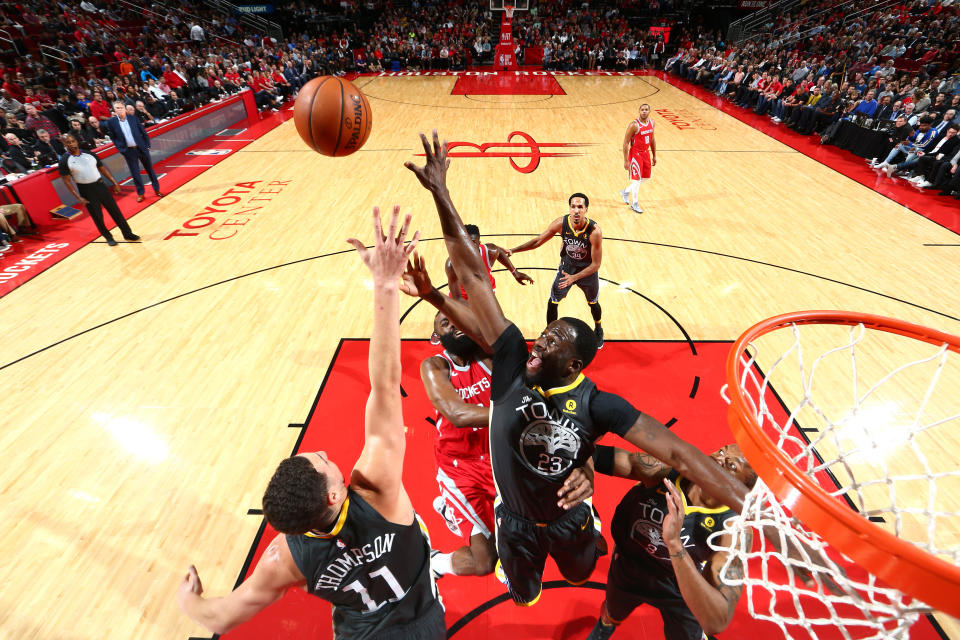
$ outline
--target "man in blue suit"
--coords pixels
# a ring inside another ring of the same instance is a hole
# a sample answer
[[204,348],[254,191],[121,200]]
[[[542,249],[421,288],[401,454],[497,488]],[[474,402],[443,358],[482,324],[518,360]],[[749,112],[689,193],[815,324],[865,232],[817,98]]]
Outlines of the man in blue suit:
[[118,101],[113,103],[115,116],[106,121],[107,130],[116,148],[124,157],[127,163],[138,194],[137,202],[143,202],[145,189],[138,164],[142,163],[150,178],[153,189],[158,197],[163,197],[150,157],[150,140],[143,125],[135,115],[129,115],[123,102]]

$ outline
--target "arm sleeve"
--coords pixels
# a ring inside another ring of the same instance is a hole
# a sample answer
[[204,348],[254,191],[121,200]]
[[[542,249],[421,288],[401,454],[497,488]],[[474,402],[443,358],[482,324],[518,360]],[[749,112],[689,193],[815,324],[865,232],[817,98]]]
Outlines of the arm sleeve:
[[62,176],[69,175],[70,171],[68,165],[68,155],[64,154],[59,158],[58,169],[58,173]]
[[640,417],[641,412],[635,408],[626,400],[618,395],[602,391],[598,391],[591,403],[591,417],[596,424],[605,431],[611,432],[623,437]]
[[593,456],[594,460],[594,467],[596,472],[606,475],[612,475],[614,463],[614,447],[603,445],[596,445]]
[[516,325],[510,323],[492,346],[493,351],[492,364],[491,399],[495,402],[499,401],[510,389],[516,380],[522,377],[526,361],[529,356],[525,340]]

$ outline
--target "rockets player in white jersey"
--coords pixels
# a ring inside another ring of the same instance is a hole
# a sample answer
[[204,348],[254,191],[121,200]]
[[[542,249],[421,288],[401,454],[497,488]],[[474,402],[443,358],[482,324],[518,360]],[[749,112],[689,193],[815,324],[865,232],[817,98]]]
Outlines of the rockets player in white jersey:
[[[426,394],[437,411],[435,451],[440,496],[434,501],[434,506],[454,534],[463,538],[466,544],[450,553],[432,552],[431,565],[435,575],[485,575],[492,573],[497,559],[494,537],[493,503],[496,494],[489,454],[488,416],[490,403],[491,359],[488,345],[479,345],[454,326],[441,310],[435,315],[433,340],[440,343],[444,351],[423,360],[420,371]],[[432,286],[421,257],[415,256],[400,288],[409,295],[422,297],[435,306],[466,303],[443,295]],[[593,468],[579,468],[572,473],[558,492],[558,504],[571,508],[591,496],[593,491]]]
[[649,180],[652,173],[652,166],[656,166],[656,145],[654,135],[654,123],[650,116],[650,105],[645,103],[639,107],[639,117],[629,124],[624,138],[623,145],[624,168],[629,172],[630,183],[620,194],[624,202],[630,205],[632,210],[638,213],[644,212],[638,202],[638,191],[642,180]]

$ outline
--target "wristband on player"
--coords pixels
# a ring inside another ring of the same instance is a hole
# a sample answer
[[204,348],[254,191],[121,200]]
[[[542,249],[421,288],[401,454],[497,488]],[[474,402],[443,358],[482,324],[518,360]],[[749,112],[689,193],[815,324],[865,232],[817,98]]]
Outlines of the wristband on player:
[[613,475],[614,459],[614,447],[602,445],[596,445],[594,453],[594,468],[596,472],[606,475]]

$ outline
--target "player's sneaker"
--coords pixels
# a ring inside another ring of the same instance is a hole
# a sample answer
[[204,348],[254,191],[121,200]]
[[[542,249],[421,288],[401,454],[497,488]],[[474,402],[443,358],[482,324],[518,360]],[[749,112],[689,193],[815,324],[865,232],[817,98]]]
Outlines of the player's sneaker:
[[633,203],[630,207],[634,212],[639,213],[643,213],[643,211],[641,207],[640,207],[638,203]]
[[599,350],[603,348],[604,340],[604,335],[603,330],[601,326],[596,326],[595,331],[597,342],[597,349]]
[[620,193],[622,199],[625,204],[629,204],[630,203],[629,198],[629,190],[621,190]]
[[595,626],[589,635],[586,640],[608,640],[616,629],[616,625],[605,626],[600,619],[598,619]]

